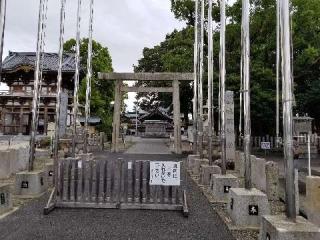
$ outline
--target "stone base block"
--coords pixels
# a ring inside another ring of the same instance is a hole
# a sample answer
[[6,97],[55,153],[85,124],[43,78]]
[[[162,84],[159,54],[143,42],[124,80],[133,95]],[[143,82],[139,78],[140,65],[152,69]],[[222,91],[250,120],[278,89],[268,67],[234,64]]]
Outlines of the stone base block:
[[228,198],[231,188],[238,188],[240,183],[238,178],[233,175],[229,174],[224,175],[218,174],[220,175],[212,175],[211,182],[210,184],[213,195],[215,200],[222,202],[228,202]]
[[46,163],[45,168],[45,174],[47,177],[48,188],[49,187],[53,187],[53,182],[54,168],[54,164],[52,163]]
[[211,178],[213,174],[221,174],[221,168],[219,166],[213,165],[212,166],[208,165],[201,165],[200,168],[200,184],[203,185],[210,185]]
[[270,209],[267,197],[268,196],[259,190],[254,188],[250,190],[247,190],[243,188],[231,188],[229,196],[229,202],[228,211],[231,218],[236,225],[242,227],[246,227],[259,228],[261,223],[261,217],[264,215],[270,215]]
[[41,194],[45,192],[47,189],[48,184],[47,183],[47,179],[45,171],[35,171],[33,172],[21,172],[16,174],[15,183],[15,194],[28,197],[29,196],[36,196]]
[[207,159],[202,159],[198,158],[194,160],[194,164],[192,169],[191,170],[193,175],[200,175],[200,166],[203,165],[209,165],[209,160]]
[[260,231],[259,240],[313,240],[320,239],[320,230],[318,227],[301,217],[297,217],[296,222],[289,221],[286,217],[281,215],[275,216],[262,216],[262,222]]
[[306,179],[306,202],[305,206],[308,218],[309,221],[319,226],[320,226],[320,177],[314,176],[307,176]]
[[10,184],[0,184],[0,215],[1,215],[11,210],[12,208],[12,196],[10,192]]
[[188,169],[192,169],[194,165],[195,159],[199,159],[200,157],[200,155],[188,155],[187,160],[187,167]]

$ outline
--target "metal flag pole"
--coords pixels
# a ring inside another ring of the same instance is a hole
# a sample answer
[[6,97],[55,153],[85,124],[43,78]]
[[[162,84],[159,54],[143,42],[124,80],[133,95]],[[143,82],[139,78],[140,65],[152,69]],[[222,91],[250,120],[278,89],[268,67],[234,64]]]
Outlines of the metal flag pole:
[[195,0],[195,13],[194,34],[194,84],[193,82],[194,87],[193,108],[193,153],[197,155],[198,150],[197,143],[197,133],[198,125],[197,127],[198,119],[198,93],[197,95],[198,89],[198,64],[199,54],[198,49],[199,51],[198,44],[198,31],[199,31],[198,27],[199,15],[198,16],[199,10],[199,1]]
[[244,98],[244,144],[245,166],[245,189],[252,189],[251,172],[251,158],[250,160],[251,152],[250,146],[251,136],[251,127],[250,104],[250,25],[249,27],[250,21],[250,4],[249,0],[242,0],[242,30],[243,34],[242,39],[242,44],[243,66],[243,70],[244,92],[243,90]]
[[221,92],[221,127],[221,144],[222,152],[221,156],[222,162],[222,174],[226,174],[226,139],[225,128],[226,124],[225,113],[225,77],[226,72],[225,67],[225,32],[226,28],[225,23],[226,25],[225,6],[225,0],[220,0],[220,21],[221,25],[220,30],[220,55],[219,53],[220,59],[220,70]]
[[212,155],[212,126],[212,103],[213,83],[213,42],[212,11],[212,0],[209,0],[208,17],[208,156],[209,164],[212,165],[213,158]]
[[277,26],[276,27],[276,73],[276,146],[278,149],[279,145],[279,140],[280,134],[279,136],[280,120],[280,94],[279,86],[280,66],[280,3],[279,1],[281,0],[277,0],[276,13],[277,20],[276,21]]
[[42,11],[42,23],[41,27],[42,29],[40,41],[41,41],[41,47],[40,54],[41,54],[40,58],[40,62],[39,81],[39,93],[37,103],[37,117],[36,122],[38,123],[39,116],[40,112],[40,104],[42,88],[43,74],[44,56],[45,41],[46,33],[45,34],[46,26],[47,15],[48,5],[48,0],[43,0]]
[[204,27],[205,11],[205,7],[204,0],[201,0],[201,32],[200,37],[201,35],[200,42],[200,55],[199,74],[199,87],[198,91],[199,103],[199,120],[198,118],[199,126],[199,146],[200,158],[203,158],[203,67],[204,47]]
[[286,183],[286,214],[288,218],[294,221],[296,220],[296,213],[295,190],[294,176],[293,153],[293,125],[292,102],[293,102],[292,95],[292,83],[291,66],[290,39],[289,0],[281,0],[281,20],[282,24],[281,30],[282,46],[282,68],[283,82],[282,87],[283,91],[283,126],[284,148],[285,167]]
[[90,0],[90,14],[89,31],[88,50],[87,68],[86,89],[86,95],[85,114],[85,141],[84,152],[88,154],[88,121],[90,113],[90,105],[91,89],[92,69],[92,43],[93,23],[93,10],[94,0]]
[[72,145],[72,156],[75,157],[76,142],[77,130],[77,125],[78,105],[79,85],[79,81],[80,61],[80,38],[81,10],[81,6],[82,0],[78,0],[77,18],[76,35],[76,47],[75,62],[76,68],[75,66],[74,86],[73,108],[73,123],[72,130],[73,128]]
[[37,44],[36,60],[35,64],[34,79],[35,77],[34,84],[33,96],[32,107],[32,120],[31,124],[30,141],[30,145],[29,164],[28,169],[29,171],[33,171],[34,167],[35,149],[35,144],[37,128],[37,119],[38,119],[37,115],[38,111],[37,111],[39,96],[39,92],[40,72],[40,68],[42,44],[42,40],[41,40],[43,29],[43,0],[39,0],[39,12],[38,23]]
[[59,58],[58,72],[57,81],[57,85],[56,106],[56,112],[55,127],[54,150],[54,181],[56,190],[58,195],[59,195],[58,186],[58,181],[56,181],[58,172],[58,162],[59,140],[60,118],[60,114],[61,94],[62,76],[63,54],[64,34],[65,12],[65,8],[66,0],[61,0],[60,21],[60,29],[59,46],[59,50],[58,54]]
[[1,56],[0,63],[0,83],[2,80],[2,58],[3,54],[4,36],[5,29],[6,15],[6,0],[1,0],[0,3],[0,35],[1,39],[0,46],[0,58]]

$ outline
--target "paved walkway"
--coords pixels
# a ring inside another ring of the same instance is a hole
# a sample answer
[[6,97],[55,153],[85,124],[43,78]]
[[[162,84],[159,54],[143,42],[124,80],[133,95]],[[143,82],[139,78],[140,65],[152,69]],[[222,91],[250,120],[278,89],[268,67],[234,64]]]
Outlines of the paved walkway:
[[126,153],[131,154],[171,154],[169,147],[165,144],[170,140],[168,139],[164,139],[158,138],[160,139],[148,138],[135,138],[132,140],[136,143],[126,151]]
[[[78,240],[105,239],[126,240],[130,239],[145,240],[153,239],[166,240],[187,239],[234,240],[229,231],[197,187],[189,178],[188,183],[188,201],[190,212],[189,218],[184,218],[181,212],[165,211],[130,210],[58,209],[54,210],[50,215],[44,216],[42,212],[48,197],[46,196],[32,202],[0,221],[0,240],[37,240],[41,239],[52,240]],[[125,154],[120,157],[131,160],[136,159],[181,160],[179,156],[171,155],[159,155]],[[108,153],[96,154],[98,158],[118,157],[119,154],[115,155]]]

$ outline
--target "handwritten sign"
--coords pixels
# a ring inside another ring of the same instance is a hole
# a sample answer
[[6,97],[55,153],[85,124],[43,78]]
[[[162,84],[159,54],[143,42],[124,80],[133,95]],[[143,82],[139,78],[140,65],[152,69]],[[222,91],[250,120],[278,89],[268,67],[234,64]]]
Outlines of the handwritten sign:
[[167,162],[161,161],[151,161],[150,164],[150,185],[154,185],[173,186],[180,186],[180,162],[173,162],[165,161]]
[[261,142],[261,149],[266,150],[270,150],[271,149],[271,145],[270,142]]

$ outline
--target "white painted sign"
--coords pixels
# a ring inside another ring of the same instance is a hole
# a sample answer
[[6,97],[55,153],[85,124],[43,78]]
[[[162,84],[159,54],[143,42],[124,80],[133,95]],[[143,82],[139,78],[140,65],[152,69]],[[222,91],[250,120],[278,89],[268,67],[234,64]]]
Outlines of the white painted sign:
[[130,160],[128,163],[128,169],[131,170],[132,168],[132,162]]
[[269,142],[261,142],[261,149],[266,150],[270,150],[271,148],[271,143]]
[[150,185],[155,185],[174,186],[180,186],[180,162],[159,161],[151,161],[150,164]]

